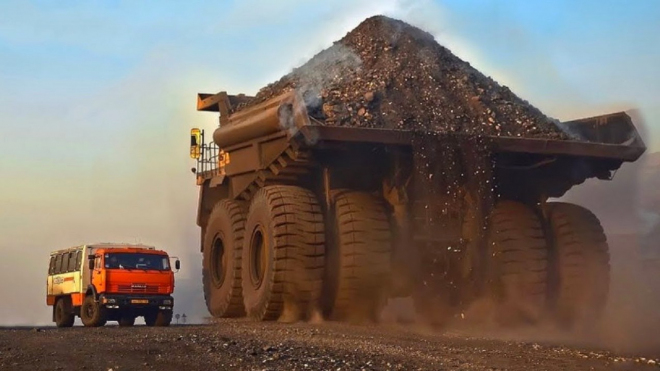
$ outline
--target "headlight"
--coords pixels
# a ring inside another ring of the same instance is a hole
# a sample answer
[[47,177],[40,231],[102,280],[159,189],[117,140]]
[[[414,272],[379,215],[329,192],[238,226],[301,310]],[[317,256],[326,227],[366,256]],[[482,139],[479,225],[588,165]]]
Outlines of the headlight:
[[168,299],[164,300],[163,299],[163,304],[168,305],[172,305],[172,300]]
[[107,298],[106,301],[108,303],[114,303],[117,301],[113,298]]

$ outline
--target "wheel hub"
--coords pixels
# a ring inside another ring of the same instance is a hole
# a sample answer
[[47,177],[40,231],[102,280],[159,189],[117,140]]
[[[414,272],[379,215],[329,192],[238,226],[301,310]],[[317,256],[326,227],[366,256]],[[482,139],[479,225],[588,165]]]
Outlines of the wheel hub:
[[210,267],[211,269],[211,274],[213,282],[216,287],[220,287],[223,283],[225,278],[226,266],[226,257],[224,245],[222,238],[217,235],[213,242],[212,246],[212,250],[211,259],[212,263]]
[[250,249],[250,273],[251,281],[255,288],[259,288],[261,286],[266,269],[267,257],[267,250],[263,232],[262,232],[261,228],[257,228],[254,232],[251,240]]

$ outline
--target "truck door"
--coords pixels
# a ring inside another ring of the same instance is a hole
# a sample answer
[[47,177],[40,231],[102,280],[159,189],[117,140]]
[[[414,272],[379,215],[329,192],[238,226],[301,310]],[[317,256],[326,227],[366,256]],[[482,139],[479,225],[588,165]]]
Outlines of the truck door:
[[105,290],[104,284],[104,280],[102,266],[103,268],[102,261],[102,255],[97,254],[94,260],[94,264],[93,269],[90,269],[91,273],[91,281],[92,285],[96,288],[97,292],[101,292]]

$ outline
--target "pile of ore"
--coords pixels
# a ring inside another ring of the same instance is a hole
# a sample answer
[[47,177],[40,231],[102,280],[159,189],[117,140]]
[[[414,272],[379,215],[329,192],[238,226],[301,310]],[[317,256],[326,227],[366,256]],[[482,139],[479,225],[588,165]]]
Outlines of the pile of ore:
[[550,119],[534,107],[491,79],[485,76],[435,41],[432,35],[400,21],[381,16],[375,16],[364,21],[344,37],[280,80],[263,88],[252,100],[237,109],[253,105],[295,88],[304,98],[310,115],[326,125],[398,129],[492,135],[563,139],[569,138],[556,124],[556,120]]

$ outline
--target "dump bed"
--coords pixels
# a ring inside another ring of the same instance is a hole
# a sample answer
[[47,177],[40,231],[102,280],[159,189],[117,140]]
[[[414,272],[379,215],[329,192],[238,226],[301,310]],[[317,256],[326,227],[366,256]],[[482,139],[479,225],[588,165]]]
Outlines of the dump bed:
[[[261,137],[275,134],[279,132],[286,133],[288,137],[302,136],[307,144],[312,146],[321,145],[326,142],[359,142],[398,145],[411,145],[415,132],[408,130],[381,129],[350,127],[326,126],[323,122],[310,118],[301,98],[293,91],[237,112],[232,104],[246,100],[245,96],[229,96],[224,92],[215,95],[205,94],[198,94],[198,110],[221,112],[221,126],[213,133],[214,142],[221,148],[226,148]],[[574,156],[626,161],[632,162],[638,159],[646,149],[629,115],[623,112],[609,114],[566,122],[559,126],[580,140],[541,139],[519,137],[489,136],[485,138],[493,152],[525,153]],[[459,137],[467,135],[457,133],[432,134],[440,138],[447,136]]]
[[[568,127],[579,129],[582,133],[582,140],[567,140],[496,136],[486,136],[486,141],[491,145],[490,149],[495,152],[529,153],[555,155],[563,155],[609,159],[635,162],[645,150],[645,146],[638,134],[629,116],[625,113],[620,112],[576,121],[562,123]],[[320,124],[311,124],[300,127],[300,132],[309,142],[328,141],[364,142],[391,144],[410,145],[415,132],[406,130],[398,130],[325,126]],[[436,135],[440,139],[450,136],[455,137],[468,136],[460,133],[447,133]]]
[[[424,148],[434,148],[435,162],[452,157],[450,143],[469,151],[479,150],[477,156],[489,156],[497,166],[494,175],[501,193],[513,198],[518,186],[523,186],[549,197],[561,197],[568,189],[590,178],[610,179],[623,163],[636,161],[646,149],[629,115],[621,112],[561,123],[559,126],[577,140],[542,139],[519,137],[466,135],[461,133],[445,133],[335,126],[329,125],[310,116],[303,100],[294,90],[263,102],[241,107],[252,98],[243,96],[231,96],[224,93],[198,95],[197,110],[220,112],[220,125],[213,133],[213,144],[196,149],[194,153],[200,153],[196,170],[198,185],[207,184],[210,188],[225,183],[229,198],[249,199],[260,187],[269,184],[299,184],[305,176],[316,172],[349,148],[354,151],[353,157],[344,159],[344,164],[354,163],[356,158],[364,158],[375,151],[417,153]],[[373,166],[366,163],[359,166]]]

